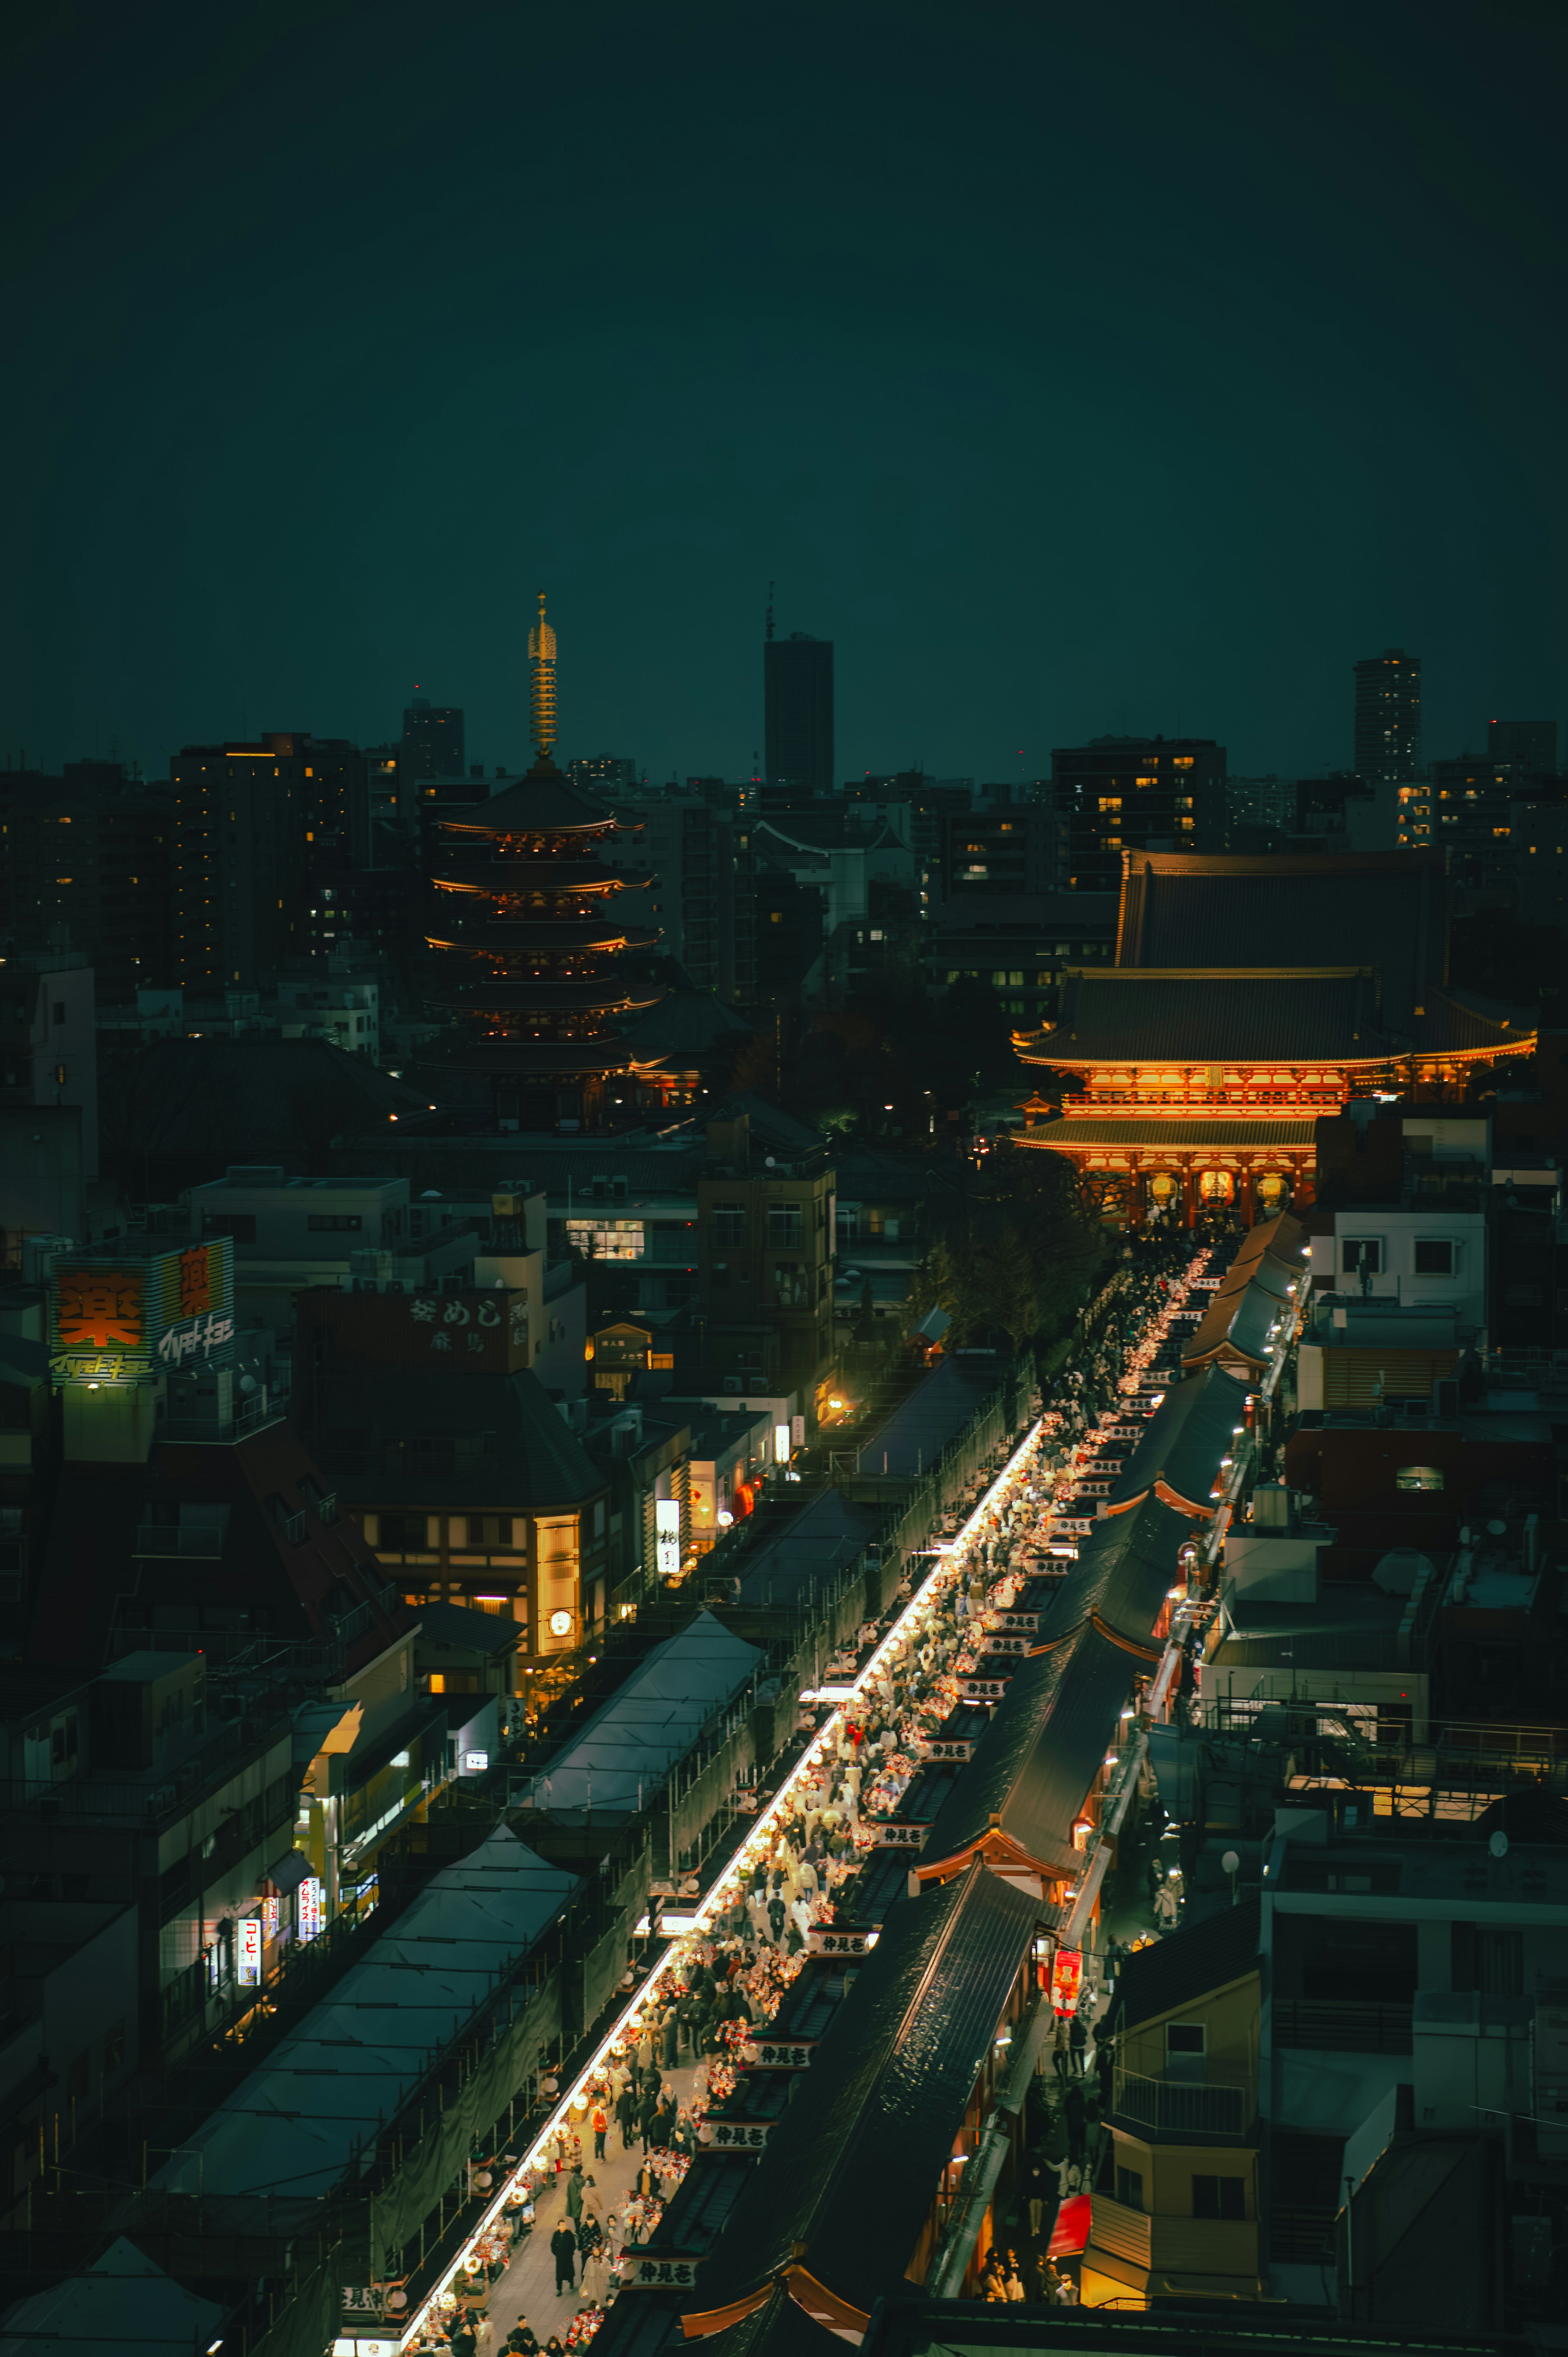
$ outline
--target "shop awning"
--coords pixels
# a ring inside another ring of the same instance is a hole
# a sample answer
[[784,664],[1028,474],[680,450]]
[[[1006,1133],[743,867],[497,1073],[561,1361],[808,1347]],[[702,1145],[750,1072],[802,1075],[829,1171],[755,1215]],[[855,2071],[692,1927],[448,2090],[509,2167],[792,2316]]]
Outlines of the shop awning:
[[733,1635],[712,1613],[703,1610],[678,1635],[656,1646],[592,1719],[530,1781],[531,1805],[555,1814],[592,1811],[596,1816],[632,1813],[654,1799],[670,1770],[683,1757],[712,1714],[740,1695],[763,1658],[762,1650]]
[[363,2152],[373,2151],[377,2133],[431,2065],[456,2041],[494,1990],[498,1979],[531,1950],[575,1889],[578,1878],[542,1860],[502,1825],[467,1858],[438,1872],[332,1992],[188,2141],[154,2180],[172,2191],[227,2196],[315,2198],[356,2175]]

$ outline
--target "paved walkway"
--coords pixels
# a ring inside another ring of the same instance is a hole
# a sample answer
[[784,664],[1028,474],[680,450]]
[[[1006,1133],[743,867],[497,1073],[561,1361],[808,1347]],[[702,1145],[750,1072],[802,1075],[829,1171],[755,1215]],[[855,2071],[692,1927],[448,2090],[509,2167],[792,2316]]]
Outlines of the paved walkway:
[[[565,2172],[542,2190],[537,2200],[534,2227],[514,2252],[505,2275],[492,2286],[487,2309],[494,2330],[485,2346],[486,2357],[496,2357],[513,2327],[526,2319],[542,2344],[553,2331],[562,2334],[585,2299],[580,2284],[557,2295],[551,2237],[566,2213]],[[612,2117],[604,2161],[592,2160],[592,2132],[584,2127],[585,2173],[596,2181],[585,2190],[587,2201],[604,2225],[612,2212],[619,2218],[632,2192],[643,2156],[639,2139],[624,2150],[621,2131]],[[695,2065],[687,2064],[663,2075],[663,2083],[673,2090],[678,2104],[689,2104]],[[624,2228],[618,2236],[618,2252],[627,2244]]]

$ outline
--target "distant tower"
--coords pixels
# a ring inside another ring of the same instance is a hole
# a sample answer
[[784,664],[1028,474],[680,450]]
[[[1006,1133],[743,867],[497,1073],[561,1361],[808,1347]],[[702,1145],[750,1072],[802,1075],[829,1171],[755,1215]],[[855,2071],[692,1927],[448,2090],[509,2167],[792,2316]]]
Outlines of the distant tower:
[[812,796],[827,796],[833,791],[834,759],[833,642],[815,640],[799,631],[781,640],[773,637],[771,605],[764,650],[765,726],[765,780],[805,790]]
[[1399,648],[1390,648],[1380,657],[1365,659],[1355,663],[1354,764],[1357,774],[1367,783],[1410,781],[1422,774],[1422,662]]
[[556,635],[545,618],[546,594],[541,591],[538,597],[538,620],[528,635],[531,674],[532,735],[536,755],[534,771],[541,774],[554,773],[553,748],[558,733],[555,677]]
[[440,994],[467,1034],[449,1062],[488,1082],[499,1125],[536,1131],[615,1128],[631,1121],[645,1089],[658,1102],[660,1065],[633,1049],[621,1028],[628,1018],[659,1001],[660,988],[630,981],[623,971],[627,952],[652,950],[660,936],[633,912],[639,888],[606,857],[629,832],[614,813],[562,774],[552,755],[556,737],[555,638],[540,595],[538,620],[530,633],[532,725],[536,758],[525,778],[489,798],[437,815],[433,880],[438,910],[427,942],[443,955],[449,980]]

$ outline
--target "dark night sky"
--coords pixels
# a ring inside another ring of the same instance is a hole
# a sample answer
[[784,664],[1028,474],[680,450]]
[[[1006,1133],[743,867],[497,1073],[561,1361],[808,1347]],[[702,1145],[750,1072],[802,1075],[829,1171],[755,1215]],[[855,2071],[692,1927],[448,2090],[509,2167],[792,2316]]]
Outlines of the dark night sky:
[[1560,148],[1568,11],[1546,5],[968,5],[874,0],[804,5],[328,5],[49,8],[6,35],[7,518],[0,746],[53,765],[118,739],[155,772],[180,742],[291,726],[371,741],[393,735],[413,684],[467,707],[472,757],[514,760],[526,748],[525,628],[542,585],[562,637],[563,750],[631,752],[653,775],[746,771],[759,740],[762,607],[775,576],[779,624],[837,640],[839,774],[910,764],[985,779],[1045,773],[1051,743],[1147,727],[1219,735],[1240,773],[1348,764],[1351,661],[1398,642],[1425,658],[1429,753],[1481,742],[1487,716],[1568,713],[1563,578],[1565,326]]

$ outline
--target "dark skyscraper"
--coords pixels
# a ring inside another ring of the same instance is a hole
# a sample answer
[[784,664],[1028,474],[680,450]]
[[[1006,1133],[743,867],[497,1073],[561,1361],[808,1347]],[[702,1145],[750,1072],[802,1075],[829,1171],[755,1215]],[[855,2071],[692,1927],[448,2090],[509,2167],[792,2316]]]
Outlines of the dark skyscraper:
[[1554,774],[1557,767],[1557,723],[1553,720],[1530,721],[1493,719],[1488,724],[1487,753],[1492,763],[1510,763],[1518,771],[1528,774]]
[[462,707],[434,707],[427,698],[416,696],[404,711],[402,744],[404,777],[415,782],[431,778],[461,778],[465,771],[465,731]]
[[765,775],[768,781],[804,787],[816,796],[832,793],[834,776],[833,705],[833,644],[797,632],[779,641],[769,635],[764,648],[765,722]]
[[1422,754],[1422,661],[1395,647],[1355,664],[1354,764],[1357,774],[1368,783],[1406,781],[1420,776]]

